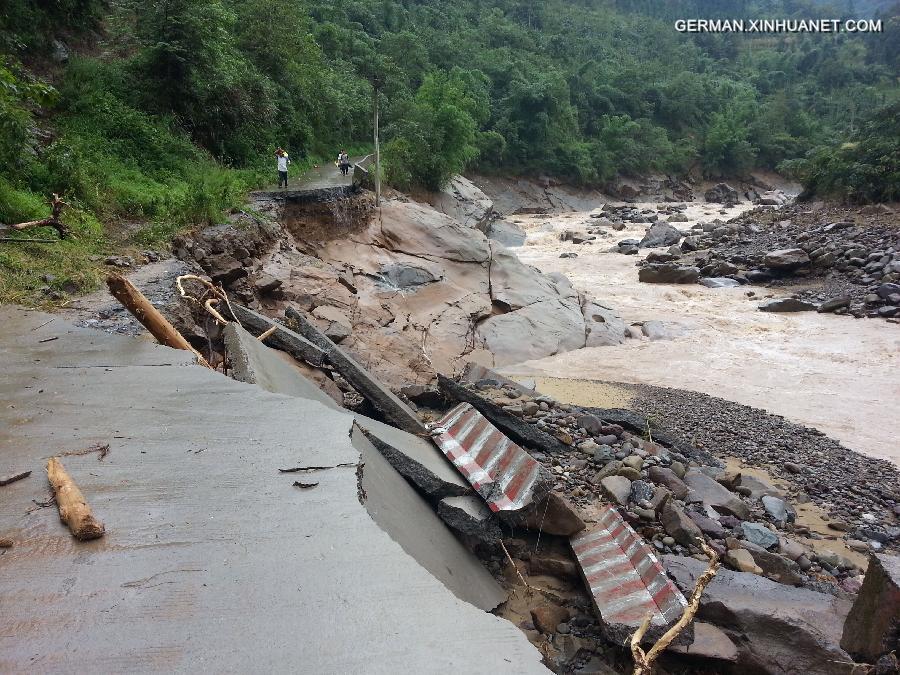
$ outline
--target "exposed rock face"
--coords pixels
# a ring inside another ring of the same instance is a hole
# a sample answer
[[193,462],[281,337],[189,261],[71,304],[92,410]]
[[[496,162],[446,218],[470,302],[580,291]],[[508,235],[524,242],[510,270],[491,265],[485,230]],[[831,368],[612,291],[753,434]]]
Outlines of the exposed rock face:
[[846,620],[840,644],[845,650],[867,662],[874,663],[882,654],[900,649],[900,557],[875,554],[871,556],[865,579],[854,604]]
[[[797,673],[814,673],[826,675],[845,675],[850,671],[846,663],[853,661],[838,645],[844,618],[849,610],[849,602],[837,597],[804,589],[794,588],[751,574],[721,569],[702,595],[698,618],[716,625],[732,638],[738,649],[738,672],[762,672],[786,675]],[[690,592],[706,564],[691,558],[664,555],[664,563],[668,572],[674,576],[677,585],[685,592]]]
[[493,211],[493,201],[472,182],[461,175],[453,177],[448,185],[440,192],[430,197],[429,201],[435,209],[447,215],[468,227],[480,229],[487,234],[487,230]]
[[[253,309],[263,305],[270,315],[289,305],[313,317],[317,327],[351,354],[364,355],[364,366],[389,386],[432,381],[437,371],[455,375],[469,361],[498,366],[588,346],[619,344],[625,340],[625,325],[610,308],[577,292],[563,275],[545,275],[521,262],[504,246],[487,238],[470,220],[464,224],[423,204],[386,199],[379,218],[317,228],[305,222],[302,210],[291,211],[289,228],[263,219],[249,219],[242,227],[216,226],[178,243],[188,259],[200,252],[206,271],[230,280],[229,293]],[[266,278],[267,296],[251,286],[247,279]],[[455,182],[456,197],[465,198],[464,182]],[[267,209],[272,218],[280,218],[277,207]],[[250,243],[241,245],[241,235]]]

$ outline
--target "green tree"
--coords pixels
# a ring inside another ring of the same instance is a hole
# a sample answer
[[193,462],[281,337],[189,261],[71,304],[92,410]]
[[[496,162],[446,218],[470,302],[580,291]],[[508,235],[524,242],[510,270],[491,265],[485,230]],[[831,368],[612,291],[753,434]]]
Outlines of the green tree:
[[486,111],[486,84],[481,74],[455,69],[449,74],[436,72],[426,76],[401,123],[397,126],[392,139],[385,147],[385,170],[388,181],[400,187],[419,185],[431,190],[440,190],[454,174],[461,172],[478,153],[477,141],[478,119],[483,118]]

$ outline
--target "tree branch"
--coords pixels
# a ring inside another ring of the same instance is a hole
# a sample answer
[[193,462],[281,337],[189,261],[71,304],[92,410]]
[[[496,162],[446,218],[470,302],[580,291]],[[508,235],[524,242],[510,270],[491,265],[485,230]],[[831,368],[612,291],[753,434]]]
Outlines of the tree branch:
[[70,238],[71,234],[70,228],[59,220],[63,209],[69,205],[61,199],[55,192],[49,202],[51,209],[51,216],[48,218],[9,225],[14,230],[21,231],[37,227],[48,226],[54,228],[61,239],[65,239]]
[[698,539],[698,544],[709,559],[709,566],[698,579],[694,590],[682,615],[676,623],[664,633],[648,652],[644,652],[640,645],[641,640],[649,628],[651,620],[651,614],[646,617],[631,639],[630,646],[634,662],[633,675],[650,675],[653,663],[660,655],[692,620],[698,610],[703,591],[715,576],[720,566],[718,554],[702,539]]

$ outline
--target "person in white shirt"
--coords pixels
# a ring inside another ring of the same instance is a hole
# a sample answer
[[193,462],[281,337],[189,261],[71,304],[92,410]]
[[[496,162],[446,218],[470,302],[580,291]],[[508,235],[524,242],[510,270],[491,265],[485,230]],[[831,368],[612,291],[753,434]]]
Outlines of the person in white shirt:
[[288,167],[290,163],[290,159],[287,152],[282,148],[279,147],[275,153],[277,160],[277,167],[279,179],[278,186],[286,188],[288,183]]

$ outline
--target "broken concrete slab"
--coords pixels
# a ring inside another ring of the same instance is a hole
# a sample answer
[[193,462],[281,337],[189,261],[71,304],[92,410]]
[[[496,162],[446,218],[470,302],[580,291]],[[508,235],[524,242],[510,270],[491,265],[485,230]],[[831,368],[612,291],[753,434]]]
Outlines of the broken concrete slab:
[[[83,543],[70,538],[55,509],[28,509],[47,491],[41,481],[23,480],[4,487],[0,508],[0,532],[16,534],[16,546],[3,554],[3,610],[0,614],[0,659],[5,670],[33,670],[39,653],[41,670],[71,670],[73,643],[78,645],[77,668],[89,672],[128,670],[180,672],[202,667],[218,672],[303,669],[309,672],[463,672],[542,673],[541,655],[515,626],[459,599],[377,523],[361,501],[385,498],[374,486],[361,496],[357,482],[361,452],[351,441],[352,415],[314,401],[273,394],[192,364],[191,354],[144,341],[75,327],[52,315],[0,306],[0,400],[0,452],[10,467],[41,470],[48,453],[80,449],[98,442],[111,443],[110,454],[100,463],[94,455],[66,459],[66,467],[108,529],[104,539]],[[301,480],[319,483],[309,490],[293,487],[299,473],[279,474],[278,468],[311,467]]]
[[[656,639],[665,628],[680,617],[687,604],[685,598],[668,577],[652,549],[622,518],[614,507],[607,505],[601,508],[601,513],[595,525],[570,539],[570,544],[579,564],[582,575],[593,601],[607,639],[624,646],[648,614],[653,616],[647,640]],[[689,626],[682,634],[680,641],[690,642],[693,634]]]
[[411,409],[387,387],[374,377],[345,351],[332,342],[327,336],[316,328],[303,314],[288,306],[284,314],[297,326],[301,335],[324,352],[327,360],[335,369],[391,423],[407,432],[415,434],[423,434],[427,431],[421,421]]
[[[469,493],[472,489],[432,442],[361,415],[356,415],[357,422],[375,446],[397,471],[429,496],[438,498]],[[319,401],[334,408],[338,407],[330,397],[279,357],[276,352],[265,346],[236,323],[230,323],[224,329],[225,344],[232,359],[232,371],[236,380],[257,384],[267,391]]]
[[292,368],[271,349],[263,344],[237,323],[229,323],[224,328],[223,335],[226,348],[231,361],[231,373],[233,378],[241,382],[256,384],[267,391],[318,401],[332,408],[338,408],[337,404],[312,381],[306,378],[299,370]]
[[548,480],[540,464],[496,428],[469,403],[460,403],[437,422],[431,431],[432,439],[485,501],[490,509],[502,517],[523,516],[525,509],[540,502],[548,492]]
[[497,518],[487,507],[482,499],[476,495],[448,497],[439,500],[437,508],[437,514],[447,525],[464,536],[495,545],[501,539],[502,533]]
[[[277,322],[254,311],[234,303],[230,303],[232,316],[244,326],[249,327],[261,334],[275,326],[276,330],[267,339],[270,344],[288,353],[295,358],[303,360],[312,365],[319,367],[325,363],[325,352],[305,338]],[[224,316],[228,316],[229,312],[228,306],[223,306],[219,308]]]
[[874,663],[882,654],[899,649],[900,631],[900,557],[874,553],[870,558],[864,581],[845,623],[840,643],[842,648],[868,663]]
[[358,424],[354,424],[351,437],[353,445],[361,452],[359,486],[365,495],[364,506],[376,523],[414,559],[439,580],[459,598],[489,612],[506,599],[506,595],[480,561],[453,536],[435,514],[431,506],[407,484],[367,438]]
[[513,440],[526,447],[543,452],[552,453],[570,452],[571,448],[556,438],[540,430],[535,426],[508,412],[471,390],[449,378],[439,374],[438,381],[440,390],[451,400],[463,402],[470,404]]
[[695,491],[705,506],[710,507],[724,515],[732,515],[743,520],[748,520],[750,516],[750,508],[739,497],[720,484],[715,480],[704,473],[691,468],[684,476],[684,483],[691,489]]
[[[697,618],[715,625],[724,631],[738,648],[738,672],[763,672],[784,675],[799,673],[813,673],[827,675],[848,675],[852,658],[838,646],[844,620],[849,610],[849,602],[845,599],[805,589],[787,586],[753,574],[720,569],[702,595]],[[708,566],[700,561],[682,556],[663,556],[663,564],[685,594],[693,590],[697,579]]]
[[463,478],[458,471],[435,445],[430,441],[368,418],[357,415],[356,421],[371,442],[398,472],[428,496],[436,498],[465,495],[472,492],[472,488]]

